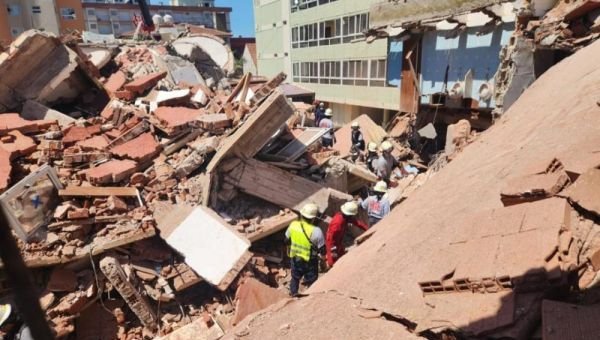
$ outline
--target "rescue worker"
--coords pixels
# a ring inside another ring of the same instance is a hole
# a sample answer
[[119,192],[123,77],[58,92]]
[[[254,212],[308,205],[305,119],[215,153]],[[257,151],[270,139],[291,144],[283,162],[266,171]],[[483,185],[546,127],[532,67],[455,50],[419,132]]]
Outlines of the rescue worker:
[[376,224],[387,215],[390,214],[391,206],[386,194],[388,189],[387,185],[384,181],[380,181],[376,183],[373,189],[374,193],[361,202],[361,207],[366,210],[368,214],[370,228]]
[[304,278],[303,283],[308,287],[318,279],[319,259],[324,253],[325,240],[321,229],[315,225],[318,213],[318,207],[312,203],[308,203],[300,211],[300,215],[299,219],[291,223],[285,234],[286,240],[290,242],[290,247],[289,256],[291,260],[291,272],[292,278],[290,284],[290,296],[297,296],[299,288],[300,280]]
[[391,176],[394,170],[400,163],[393,157],[392,153],[393,147],[392,143],[388,141],[384,141],[381,145],[381,154],[378,159],[374,163],[374,167],[375,173],[379,178],[381,180],[388,184],[390,181]]
[[322,119],[325,118],[325,104],[322,102],[321,101],[315,111],[315,126],[319,128],[319,124]]
[[336,141],[334,130],[334,125],[332,120],[333,112],[329,107],[325,112],[325,117],[320,121],[319,126],[321,128],[328,129],[328,131],[323,135],[322,140],[322,146],[328,148],[332,148]]
[[365,150],[365,143],[364,138],[359,125],[356,121],[351,124],[351,139],[352,145],[351,149],[352,161],[356,162],[361,155],[362,155]]
[[377,152],[377,143],[373,142],[370,142],[367,147],[367,153],[365,161],[368,169],[370,171],[375,174],[375,162],[378,160],[379,156]]
[[339,258],[345,254],[345,248],[343,243],[343,239],[349,224],[353,224],[365,231],[370,227],[363,222],[356,218],[358,211],[358,204],[355,202],[347,202],[341,206],[341,211],[335,214],[328,227],[326,235],[326,258],[328,267],[332,267]]

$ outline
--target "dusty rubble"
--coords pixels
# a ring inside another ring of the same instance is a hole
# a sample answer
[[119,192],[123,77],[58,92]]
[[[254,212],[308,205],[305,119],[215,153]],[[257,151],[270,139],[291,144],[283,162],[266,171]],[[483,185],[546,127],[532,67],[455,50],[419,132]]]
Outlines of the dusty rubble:
[[[239,79],[232,78],[233,60],[228,47],[218,37],[194,34],[161,43],[146,41],[123,41],[106,44],[82,44],[76,34],[59,39],[43,32],[27,31],[0,55],[0,178],[1,202],[26,265],[31,269],[41,292],[40,303],[57,338],[88,338],[96,333],[101,339],[164,337],[218,338],[248,315],[286,297],[290,275],[282,231],[297,217],[296,212],[307,202],[316,202],[324,216],[332,216],[343,203],[378,179],[359,164],[352,163],[347,149],[349,134],[339,136],[341,149],[322,150],[319,141],[325,130],[309,127],[312,113],[305,103],[293,105],[277,88],[287,77],[282,73],[264,82],[248,73]],[[389,135],[366,116],[359,118],[369,141],[380,142]],[[15,71],[30,60],[32,55],[49,72],[25,73]],[[12,336],[18,330],[17,318],[0,328],[0,335]],[[11,301],[11,290],[0,275],[0,301]],[[409,158],[413,154],[398,141],[396,152]],[[32,78],[37,86],[23,87]],[[405,186],[397,188],[399,197],[404,193]]]

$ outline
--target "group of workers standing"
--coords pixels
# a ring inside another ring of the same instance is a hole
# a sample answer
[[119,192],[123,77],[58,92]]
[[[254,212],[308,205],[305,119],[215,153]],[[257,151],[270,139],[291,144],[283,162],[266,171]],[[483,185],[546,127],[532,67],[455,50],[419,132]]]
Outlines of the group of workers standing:
[[[338,259],[344,255],[346,251],[343,240],[350,224],[366,231],[390,213],[391,205],[387,197],[388,186],[394,170],[399,164],[392,154],[393,144],[385,140],[380,147],[372,141],[365,146],[365,140],[358,123],[354,121],[351,133],[352,147],[351,151],[353,161],[361,158],[369,170],[378,176],[379,181],[370,189],[367,198],[347,202],[341,206],[340,211],[335,214],[327,226],[326,236],[318,226],[320,212],[317,205],[310,203],[301,208],[299,218],[290,224],[285,234],[290,247],[289,256],[291,260],[291,274],[290,293],[293,297],[298,295],[301,279],[305,286],[309,286],[317,280],[318,276],[320,259],[324,258],[328,268],[332,267]],[[329,130],[322,136],[322,147],[331,148],[336,142],[332,118],[334,112],[329,108],[325,109],[324,103],[320,103],[315,110],[315,126]],[[368,224],[358,218],[360,207],[366,211],[368,218]]]

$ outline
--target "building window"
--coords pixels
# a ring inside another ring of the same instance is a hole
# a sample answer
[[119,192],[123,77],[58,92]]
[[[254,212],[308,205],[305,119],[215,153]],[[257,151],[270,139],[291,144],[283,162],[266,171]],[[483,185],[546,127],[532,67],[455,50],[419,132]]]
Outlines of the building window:
[[113,26],[113,30],[114,32],[118,32],[120,29],[120,24],[118,23],[113,23],[112,26]]
[[326,61],[320,62],[319,75],[319,83],[324,84],[341,84],[341,61]]
[[341,41],[340,36],[341,38],[341,19],[336,19],[334,20],[330,20],[323,22],[319,24],[320,28],[319,33],[320,33],[319,38],[319,45],[326,45],[339,44]]
[[299,47],[301,48],[306,47],[312,47],[317,46],[318,42],[318,29],[317,23],[310,24],[297,27],[292,29],[292,47],[296,48]]
[[75,20],[76,18],[76,14],[74,9],[72,8],[61,8],[60,10],[62,19],[69,20]]
[[371,60],[370,71],[370,75],[369,86],[384,87],[386,82],[386,59],[382,59],[378,60]]
[[343,61],[343,85],[364,86],[368,86],[368,70],[369,64],[368,60],[352,60],[348,61]]
[[299,10],[303,10],[315,7],[318,5],[323,5],[334,2],[339,0],[290,0],[291,6],[291,13],[295,12]]
[[87,10],[86,8],[87,15],[89,16],[93,16],[97,15],[95,13],[95,9],[89,8]]
[[90,30],[95,30],[93,31],[97,30],[97,24],[94,23],[90,23],[89,26]]
[[41,7],[39,6],[32,6],[32,13],[37,14],[41,14]]
[[111,17],[118,17],[119,14],[117,10],[113,9],[111,9],[110,12]]
[[348,43],[362,36],[362,32],[367,30],[369,26],[369,17],[367,13],[355,15],[345,17],[341,20],[343,20],[343,42]]
[[9,16],[19,16],[21,13],[20,5],[16,4],[10,4],[12,5],[7,5],[7,11]]

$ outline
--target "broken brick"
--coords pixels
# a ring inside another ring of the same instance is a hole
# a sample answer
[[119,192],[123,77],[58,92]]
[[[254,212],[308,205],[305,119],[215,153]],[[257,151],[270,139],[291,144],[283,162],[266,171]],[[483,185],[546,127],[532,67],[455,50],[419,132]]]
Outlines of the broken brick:
[[128,83],[124,86],[125,90],[136,94],[140,94],[149,89],[153,87],[162,79],[166,77],[167,73],[165,70],[165,72],[155,73],[149,74],[138,78]]
[[85,174],[89,181],[95,184],[102,184],[117,183],[123,180],[135,172],[137,167],[137,162],[130,160],[112,160],[95,167],[84,171]]
[[108,139],[103,135],[98,135],[100,136],[96,136],[80,141],[78,141],[75,145],[80,147],[81,149],[85,151],[98,150],[104,150],[108,147],[109,143]]
[[10,159],[12,160],[20,156],[28,155],[32,153],[36,150],[37,146],[31,138],[24,135],[17,130],[9,132],[10,137],[11,136],[15,138],[10,142],[1,142],[0,147],[7,151],[10,155]]
[[128,206],[126,202],[122,199],[116,196],[109,196],[107,200],[108,208],[114,212],[116,213],[120,213],[128,211]]
[[135,95],[133,92],[126,90],[120,90],[114,92],[114,96],[119,99],[130,101],[132,101],[134,98],[135,100]]
[[47,285],[47,290],[51,292],[70,292],[76,290],[78,282],[76,274],[71,270],[64,268],[55,268],[51,273],[49,281]]
[[7,188],[10,182],[11,177],[12,165],[10,159],[10,153],[4,149],[0,147],[0,191],[1,191]]
[[170,128],[174,128],[182,126],[194,121],[199,117],[204,114],[204,110],[196,109],[192,109],[185,107],[160,107],[155,110],[154,114],[165,127]]
[[52,125],[58,122],[51,120],[28,120],[24,119],[17,113],[5,113],[0,115],[0,135],[6,134],[8,132],[12,130],[17,130],[23,133],[32,133],[37,132],[48,129]]
[[89,218],[89,210],[85,208],[77,208],[67,212],[67,215],[68,219],[82,219]]
[[110,76],[104,85],[105,90],[112,96],[115,92],[119,90],[125,85],[126,81],[127,81],[126,76],[122,71],[117,71]]
[[63,143],[68,144],[74,143],[75,142],[82,141],[91,137],[92,137],[90,133],[86,127],[77,126],[73,126],[65,130],[64,132]]
[[112,148],[111,152],[115,155],[135,160],[141,163],[145,162],[156,156],[160,149],[160,145],[156,141],[152,133],[144,133],[133,139],[122,144]]

